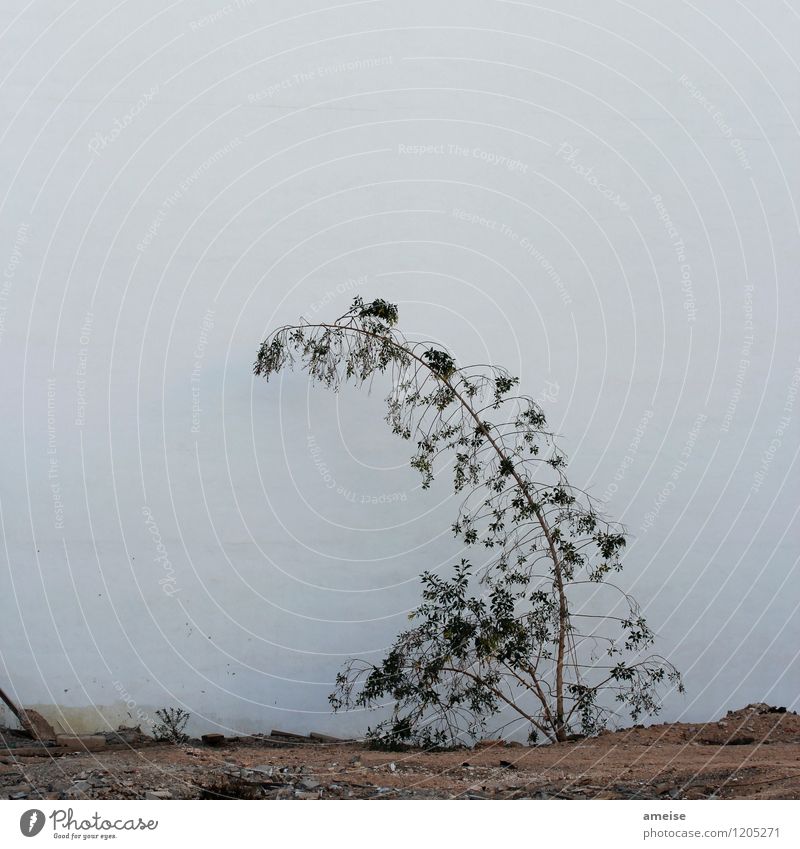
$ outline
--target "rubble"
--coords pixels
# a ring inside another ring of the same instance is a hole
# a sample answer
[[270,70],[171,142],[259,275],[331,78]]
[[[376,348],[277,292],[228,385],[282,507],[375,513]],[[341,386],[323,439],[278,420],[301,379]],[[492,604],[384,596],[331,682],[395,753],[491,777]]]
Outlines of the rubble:
[[106,747],[107,743],[105,736],[100,734],[96,735],[83,735],[61,734],[56,736],[55,743],[57,747],[73,750],[78,750],[95,751]]
[[0,689],[0,698],[17,718],[22,728],[33,740],[43,742],[50,742],[55,739],[56,733],[52,726],[37,711],[18,707],[5,692],[1,687]]
[[109,731],[104,734],[106,741],[109,745],[123,745],[137,747],[149,744],[153,742],[153,738],[143,733],[140,726],[128,726],[120,725],[116,731]]
[[[751,705],[710,724],[676,723],[626,729],[579,741],[545,746],[508,745],[501,740],[482,741],[473,750],[385,752],[354,743],[310,742],[300,734],[282,740],[274,734],[224,739],[224,746],[205,746],[198,740],[181,746],[147,741],[141,748],[105,737],[106,747],[95,751],[68,751],[56,757],[47,756],[62,749],[40,745],[35,757],[26,753],[33,747],[10,747],[0,767],[0,799],[298,799],[585,799],[800,798],[800,778],[796,766],[800,751],[800,717],[793,713]],[[140,729],[119,729],[116,740],[137,740]]]

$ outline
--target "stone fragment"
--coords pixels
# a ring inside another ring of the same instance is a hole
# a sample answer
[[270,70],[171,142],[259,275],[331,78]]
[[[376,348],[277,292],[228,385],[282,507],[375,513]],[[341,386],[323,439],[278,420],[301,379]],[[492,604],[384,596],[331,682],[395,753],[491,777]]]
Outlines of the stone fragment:
[[261,765],[259,766],[250,767],[249,771],[258,775],[266,777],[272,777],[275,772],[275,767],[272,765]]
[[50,724],[43,716],[33,709],[20,709],[18,716],[21,725],[35,740],[39,740],[43,742],[52,742],[56,737],[56,732]]

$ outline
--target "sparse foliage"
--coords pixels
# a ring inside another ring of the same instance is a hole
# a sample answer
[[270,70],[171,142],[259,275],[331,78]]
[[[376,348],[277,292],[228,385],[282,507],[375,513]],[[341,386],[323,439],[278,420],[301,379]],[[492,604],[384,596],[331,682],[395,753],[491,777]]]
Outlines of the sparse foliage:
[[156,716],[159,721],[153,725],[153,735],[156,740],[180,744],[187,742],[189,738],[184,732],[185,727],[190,717],[190,713],[180,708],[173,708],[165,707],[155,711]]
[[[682,689],[679,673],[662,657],[647,653],[655,640],[635,601],[608,581],[620,568],[625,539],[623,529],[604,520],[587,494],[570,485],[565,475],[566,461],[546,423],[544,412],[532,398],[517,393],[518,378],[495,366],[459,367],[450,353],[435,345],[410,341],[397,330],[398,308],[380,299],[367,303],[357,297],[349,311],[331,324],[302,323],[277,329],[260,347],[253,372],[266,377],[300,362],[311,378],[336,391],[345,383],[370,384],[378,374],[389,380],[386,419],[394,433],[416,445],[410,465],[419,471],[425,489],[444,468],[451,467],[453,491],[463,499],[452,527],[455,537],[476,554],[461,560],[447,577],[424,572],[422,602],[411,615],[413,626],[399,635],[385,658],[378,665],[353,659],[338,676],[331,702],[335,710],[392,704],[390,718],[369,731],[373,739],[388,744],[451,745],[481,735],[489,718],[500,715],[527,723],[531,740],[565,741],[573,733],[594,734],[608,723],[615,703],[634,718],[659,711],[658,686],[668,683]],[[584,611],[578,596],[601,585],[618,593],[601,613]]]

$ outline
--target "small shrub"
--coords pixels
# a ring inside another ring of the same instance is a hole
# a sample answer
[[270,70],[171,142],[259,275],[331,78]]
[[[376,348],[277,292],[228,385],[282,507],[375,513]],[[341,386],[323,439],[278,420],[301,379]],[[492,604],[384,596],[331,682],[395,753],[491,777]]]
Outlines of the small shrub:
[[185,743],[189,738],[183,731],[190,717],[189,713],[180,708],[163,708],[156,711],[156,716],[159,721],[153,725],[153,735],[156,740],[170,742],[177,745]]

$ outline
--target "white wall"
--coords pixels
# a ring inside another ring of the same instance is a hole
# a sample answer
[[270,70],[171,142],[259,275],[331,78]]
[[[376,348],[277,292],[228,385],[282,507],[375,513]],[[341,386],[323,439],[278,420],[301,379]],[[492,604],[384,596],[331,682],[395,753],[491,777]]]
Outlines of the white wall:
[[[379,397],[310,391],[301,374],[268,385],[250,376],[258,342],[272,327],[295,318],[339,315],[355,293],[397,301],[405,330],[449,345],[460,360],[506,364],[544,404],[573,459],[573,478],[601,497],[634,534],[625,576],[661,636],[660,648],[685,671],[688,696],[669,698],[664,717],[710,718],[751,701],[797,705],[797,637],[798,263],[798,41],[800,17],[791,4],[558,1],[551,10],[530,2],[234,2],[20,3],[0,2],[1,374],[3,402],[0,680],[26,705],[41,705],[64,724],[87,729],[172,703],[192,710],[195,728],[360,731],[365,717],[330,718],[326,698],[341,661],[352,653],[375,657],[405,623],[421,569],[445,568],[459,553],[446,531],[455,506],[444,487],[423,493],[405,463],[407,450],[382,427]],[[392,506],[368,503],[382,493],[405,498]]]

